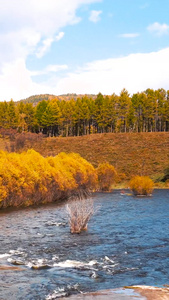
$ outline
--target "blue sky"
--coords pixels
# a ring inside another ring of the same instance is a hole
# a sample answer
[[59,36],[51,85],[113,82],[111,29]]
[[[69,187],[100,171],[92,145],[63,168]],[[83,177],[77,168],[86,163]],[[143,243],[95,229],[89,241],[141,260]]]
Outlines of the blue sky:
[[95,94],[99,92],[110,95],[114,93],[119,94],[122,89],[126,88],[130,94],[143,91],[148,88],[156,89],[160,88],[169,89],[169,0],[66,0],[0,0],[0,101],[13,99],[16,101],[33,95],[45,93],[58,95],[66,93],[90,93]]

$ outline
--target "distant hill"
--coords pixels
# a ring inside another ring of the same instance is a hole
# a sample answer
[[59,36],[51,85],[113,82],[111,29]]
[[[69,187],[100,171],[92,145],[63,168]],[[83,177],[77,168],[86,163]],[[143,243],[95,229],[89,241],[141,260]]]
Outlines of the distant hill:
[[94,99],[98,96],[94,94],[83,94],[67,93],[69,94],[65,94],[57,96],[56,95],[57,99],[62,100],[66,100],[64,101],[70,100],[72,99],[77,100],[77,98],[81,98],[85,96],[89,97],[87,98],[92,98]]
[[33,103],[35,105],[39,102],[43,100],[50,100],[54,99],[63,100],[67,101],[72,99],[77,100],[77,98],[83,98],[81,97],[87,96],[88,98],[92,98],[94,99],[98,96],[93,94],[89,94],[85,95],[83,94],[67,93],[69,94],[57,95],[59,96],[48,94],[46,94],[34,95],[16,102],[21,102],[21,101],[25,103]]
[[41,94],[39,95],[34,95],[29,97],[25,99],[20,99],[22,100],[17,101],[17,103],[20,102],[28,103],[32,103],[36,105],[37,103],[43,100],[51,100],[55,98],[57,98],[57,96],[48,94]]

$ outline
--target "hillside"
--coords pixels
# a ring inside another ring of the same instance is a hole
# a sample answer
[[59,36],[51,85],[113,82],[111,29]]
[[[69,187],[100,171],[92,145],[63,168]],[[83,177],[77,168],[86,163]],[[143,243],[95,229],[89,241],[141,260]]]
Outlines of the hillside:
[[[43,100],[51,100],[56,98],[60,101],[63,100],[67,101],[72,99],[77,100],[77,98],[81,98],[85,96],[85,95],[81,94],[69,93],[70,94],[56,95],[58,96],[54,95],[46,94],[34,95],[22,100],[18,101],[17,102],[31,103],[35,105],[39,102]],[[98,96],[91,94],[90,95],[86,95],[88,98],[92,98],[94,99]]]
[[[169,166],[169,132],[157,132],[155,133],[109,133],[75,137],[60,137],[44,138],[39,135],[28,134],[29,138],[25,138],[24,149],[33,148],[44,156],[53,156],[61,152],[76,152],[86,159],[96,167],[102,162],[108,162],[114,165],[118,172],[126,174],[126,179],[130,179],[132,175],[150,175],[153,179],[163,173],[167,166]],[[1,149],[4,149],[4,143],[1,138]],[[19,150],[23,152],[23,149]],[[7,145],[7,140],[5,142]]]
[[45,94],[41,94],[39,95],[34,95],[29,97],[25,99],[22,99],[16,102],[17,103],[21,102],[26,103],[31,103],[35,105],[39,102],[43,100],[51,100],[57,97],[55,95]]

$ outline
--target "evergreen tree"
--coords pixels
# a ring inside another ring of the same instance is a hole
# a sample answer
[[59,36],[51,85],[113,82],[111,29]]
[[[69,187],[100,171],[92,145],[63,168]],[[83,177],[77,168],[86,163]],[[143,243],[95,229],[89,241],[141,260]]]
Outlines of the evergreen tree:
[[61,113],[60,115],[60,110],[58,105],[57,100],[53,100],[47,103],[46,109],[42,116],[41,121],[42,126],[47,129],[47,134],[53,136],[54,134],[54,136],[58,135],[58,128],[59,120]]
[[8,128],[8,105],[6,101],[2,102],[0,102],[0,127],[3,128]]
[[125,89],[123,89],[120,94],[119,101],[118,113],[119,121],[119,128],[120,132],[127,132],[127,125],[128,127],[127,121],[127,117],[129,112],[130,104],[131,99],[130,99],[128,91]]
[[18,118],[19,120],[18,116],[19,117],[17,113],[16,107],[14,102],[11,98],[11,100],[8,104],[7,115],[8,113],[8,128],[17,128],[18,124]]
[[42,117],[45,111],[48,104],[48,102],[44,100],[41,101],[41,103],[40,101],[36,107],[35,117],[36,117],[38,125],[39,125],[39,132],[42,128]]

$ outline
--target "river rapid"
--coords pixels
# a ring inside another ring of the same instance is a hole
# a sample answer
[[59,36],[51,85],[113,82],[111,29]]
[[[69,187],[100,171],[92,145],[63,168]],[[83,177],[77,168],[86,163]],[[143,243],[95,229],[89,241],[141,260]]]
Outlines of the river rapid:
[[19,210],[3,211],[0,216],[0,300],[21,300],[25,299],[32,300],[36,299],[45,300],[56,299],[61,297],[83,292],[109,289],[133,285],[147,285],[162,286],[169,283],[169,190],[155,190],[152,197],[134,197],[129,194],[121,194],[120,189],[110,193],[97,193],[94,197],[96,212],[89,222],[88,230],[80,234],[70,234],[65,204],[56,204]]

